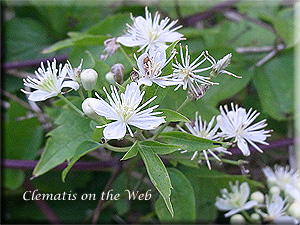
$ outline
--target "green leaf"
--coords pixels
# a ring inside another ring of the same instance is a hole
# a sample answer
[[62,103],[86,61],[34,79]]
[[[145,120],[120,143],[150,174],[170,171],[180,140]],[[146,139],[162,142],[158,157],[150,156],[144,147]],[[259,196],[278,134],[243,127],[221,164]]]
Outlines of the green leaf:
[[44,58],[45,56],[41,54],[41,51],[52,43],[54,42],[46,27],[45,27],[38,21],[31,19],[24,19],[16,18],[7,22],[4,27],[5,37],[5,43],[6,61],[14,61],[30,59]]
[[45,54],[57,51],[65,48],[72,47],[74,44],[74,40],[73,40],[69,38],[64,40],[59,41],[52,45],[44,49],[43,49],[42,53]]
[[93,141],[88,140],[83,142],[77,147],[77,148],[74,155],[73,156],[69,162],[67,167],[63,170],[62,175],[62,180],[65,181],[65,179],[69,171],[75,163],[77,161],[83,156],[90,152],[95,150],[101,146],[102,145],[97,142],[95,142]]
[[170,87],[163,88],[157,85],[153,85],[151,86],[146,86],[145,90],[145,94],[144,97],[145,101],[148,100],[154,96],[158,96],[147,106],[150,107],[159,104],[164,100],[167,95],[168,91],[169,91]]
[[196,221],[200,223],[208,223],[215,220],[218,214],[218,210],[215,206],[216,197],[221,195],[220,190],[224,188],[229,188],[229,181],[236,182],[234,181],[239,180],[239,183],[248,182],[251,190],[251,192],[255,191],[259,188],[265,187],[260,183],[249,179],[245,176],[239,175],[230,175],[214,170],[210,170],[205,167],[195,168],[185,167],[181,166],[180,169],[190,182],[191,183],[195,193],[198,193],[195,195],[196,203]]
[[198,137],[191,134],[177,131],[172,131],[174,132],[165,132],[161,133],[160,137],[161,137],[167,142],[171,144],[180,145],[182,149],[184,149],[191,152],[209,149],[224,146],[222,147],[226,147],[228,145],[226,143],[215,141]]
[[[127,180],[126,172],[124,172],[120,174],[116,180],[113,185],[113,189],[115,193],[119,193],[125,193],[127,188],[125,184],[126,184]],[[129,201],[127,197],[122,197],[122,194],[121,194],[121,198],[117,201],[116,200],[114,206],[116,209],[118,214],[122,216],[130,210],[130,206]]]
[[103,35],[120,36],[122,33],[126,28],[126,22],[130,22],[131,20],[129,14],[119,14],[121,15],[116,15],[108,18],[98,24],[94,26],[87,32],[88,34],[99,35]]
[[10,169],[4,168],[3,173],[3,177],[4,183],[3,181],[4,187],[4,188],[13,190],[17,189],[21,187],[24,181],[25,177],[25,172],[21,170]]
[[[36,156],[41,146],[43,137],[43,130],[37,118],[38,117],[26,118],[27,114],[27,109],[22,106],[18,103],[14,101],[10,101],[6,119],[3,123],[3,129],[5,134],[3,138],[3,142],[5,150],[3,153],[3,158],[8,159],[33,160]],[[16,189],[22,186],[25,176],[25,172],[20,170],[16,170],[4,169],[4,186],[9,189]]]
[[135,157],[138,153],[138,151],[137,142],[135,142],[131,147],[121,159],[121,160],[125,160]]
[[163,223],[169,223],[167,224],[176,223],[194,223],[196,218],[195,194],[193,188],[191,184],[184,174],[178,170],[174,168],[169,168],[168,171],[170,178],[172,182],[173,190],[172,188],[171,202],[174,208],[174,217],[171,216],[163,201],[161,197],[156,201],[155,206],[155,211],[159,219]]
[[60,164],[66,160],[70,160],[75,154],[77,149],[83,142],[88,140],[92,141],[93,131],[90,126],[90,119],[85,118],[78,116],[74,111],[64,109],[61,113],[55,122],[59,126],[53,130],[48,133],[49,138],[47,140],[46,144],[45,149],[38,163],[33,172],[34,177],[40,176],[56,166]]
[[254,79],[254,83],[257,90],[262,107],[264,112],[268,114],[272,117],[277,120],[284,120],[288,118],[289,114],[293,114],[294,104],[294,53],[293,49],[287,49],[282,51],[279,55],[273,58],[268,62],[262,66],[256,69],[256,71]]
[[167,171],[166,168],[160,158],[150,149],[145,148],[141,145],[139,145],[139,152],[145,164],[149,177],[153,184],[161,195],[168,209],[172,216],[174,215],[173,208],[170,200],[172,184]]
[[[173,58],[162,70],[161,76],[169,75],[173,73],[173,65],[172,67]],[[170,58],[175,47],[179,41],[178,39],[177,41],[173,42],[166,50],[166,59],[168,60]]]
[[118,83],[115,82],[115,84],[119,89],[119,93],[124,93],[126,89],[126,88]]
[[89,34],[76,32],[76,34],[75,36],[74,34],[75,32],[70,34],[74,35],[72,37],[58,42],[43,50],[43,54],[48,53],[54,52],[60,50],[64,48],[71,47],[75,45],[78,46],[98,45],[103,45],[103,42],[108,38],[107,36],[99,35],[91,35]]
[[143,149],[148,149],[152,151],[157,154],[163,154],[161,155],[168,154],[169,154],[175,151],[179,151],[177,150],[181,147],[178,145],[174,145],[166,144],[155,141],[146,140],[138,143],[139,146],[142,146]]
[[190,122],[190,120],[188,118],[181,114],[175,111],[168,109],[160,109],[158,110],[164,113],[162,115],[166,116],[166,122],[178,122],[176,121]]
[[110,90],[108,81],[107,80],[105,77],[106,73],[110,72],[110,68],[109,65],[101,61],[95,60],[95,66],[93,68],[98,74],[97,84],[95,88],[94,87],[95,91],[102,93],[103,93],[103,86],[106,87],[107,90]]

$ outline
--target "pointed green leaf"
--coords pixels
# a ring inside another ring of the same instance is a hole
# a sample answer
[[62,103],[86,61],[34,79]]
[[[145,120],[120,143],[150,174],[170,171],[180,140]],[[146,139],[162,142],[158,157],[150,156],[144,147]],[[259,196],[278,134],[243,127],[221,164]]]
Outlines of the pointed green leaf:
[[52,45],[46,48],[41,52],[44,54],[51,53],[62,49],[65,48],[72,47],[74,43],[74,42],[75,41],[70,38],[67,39],[59,41]]
[[126,160],[134,157],[138,154],[138,150],[137,143],[136,141],[131,147],[127,153],[126,151],[126,154],[120,159],[122,160]]
[[100,35],[106,35],[108,34],[115,37],[121,35],[124,30],[125,28],[126,30],[126,22],[131,22],[130,15],[126,13],[127,14],[121,14],[110,17],[102,21],[98,24],[92,27],[88,32],[89,34]]
[[264,112],[268,114],[272,117],[277,120],[284,120],[288,118],[290,113],[292,115],[294,108],[294,63],[294,48],[289,48],[291,49],[286,49],[281,52],[264,65],[256,69],[254,79],[254,85],[257,90],[260,101]]
[[49,138],[47,140],[46,144],[45,149],[38,163],[33,172],[34,177],[40,176],[56,166],[62,163],[66,160],[70,160],[74,155],[76,150],[81,143],[87,140],[92,140],[93,131],[90,126],[90,119],[84,118],[79,116],[71,110],[64,109],[56,120],[55,123],[59,126],[53,130],[48,133]]
[[190,122],[190,120],[188,118],[181,114],[175,111],[168,109],[160,109],[158,110],[164,113],[162,115],[166,116],[166,121],[169,122],[183,121],[184,122]]
[[126,85],[125,87],[121,85],[120,84],[115,82],[115,84],[119,89],[119,93],[124,93],[126,89]]
[[172,184],[167,171],[166,168],[160,158],[150,149],[143,147],[143,145],[138,145],[139,147],[139,152],[141,155],[146,167],[149,176],[151,181],[163,198],[166,205],[168,209],[172,216],[174,215],[172,205],[170,200]]
[[148,149],[152,150],[154,153],[159,154],[169,154],[173,152],[178,151],[178,149],[181,147],[178,145],[174,145],[166,144],[155,141],[146,140],[139,143],[139,145],[143,147],[143,148],[147,150]]
[[144,99],[147,100],[153,97],[153,96],[157,96],[148,106],[150,107],[161,103],[165,98],[170,88],[170,87],[163,88],[157,85],[151,85],[153,86],[148,86],[145,88],[145,92]]
[[93,151],[101,146],[102,145],[97,142],[95,142],[93,141],[88,140],[83,142],[77,147],[77,148],[74,155],[73,156],[69,162],[67,167],[63,170],[62,175],[62,180],[65,181],[65,179],[69,171],[76,162],[77,161],[83,156],[92,151]]
[[[162,69],[162,72],[161,76],[164,76],[169,75],[173,73],[173,69],[172,65],[173,59]],[[166,59],[168,60],[170,58],[175,47],[179,41],[178,39],[177,41],[173,42],[166,50]]]
[[172,132],[167,132],[161,133],[160,137],[161,137],[167,142],[171,144],[180,145],[182,149],[184,149],[188,151],[197,151],[209,149],[224,146],[222,147],[226,147],[227,143],[220,142],[202,138],[194,136],[194,135],[187,133],[176,131]]
[[174,168],[169,168],[168,171],[170,178],[172,182],[173,190],[172,188],[171,202],[174,208],[174,217],[171,216],[163,201],[161,197],[156,201],[155,206],[155,210],[158,217],[161,222],[170,224],[173,223],[194,223],[196,218],[196,214],[195,197],[194,191],[192,185],[182,172]]

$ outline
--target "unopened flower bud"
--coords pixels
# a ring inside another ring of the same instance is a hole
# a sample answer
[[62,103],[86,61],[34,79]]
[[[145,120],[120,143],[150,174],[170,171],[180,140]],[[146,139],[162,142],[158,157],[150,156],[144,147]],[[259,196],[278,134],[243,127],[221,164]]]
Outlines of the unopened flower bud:
[[262,204],[264,201],[264,194],[262,192],[258,191],[257,191],[253,193],[252,193],[250,197],[250,199],[255,201],[260,204]]
[[287,211],[289,215],[298,219],[300,219],[300,204],[297,202],[295,202],[291,204]]
[[259,214],[257,213],[252,213],[250,217],[251,217],[252,221],[255,223],[259,223],[261,219]]
[[112,72],[108,72],[105,76],[106,80],[111,84],[114,84],[115,82],[114,74]]
[[202,85],[200,86],[194,86],[195,90],[193,89],[189,89],[188,94],[187,92],[188,97],[192,100],[198,100],[204,96],[206,92],[209,88],[209,86],[207,85]]
[[242,224],[246,223],[246,221],[244,217],[240,214],[237,214],[233,215],[230,219],[230,224]]
[[277,181],[275,177],[268,177],[267,180],[268,187],[270,188],[274,186],[277,186]]
[[97,104],[97,102],[100,102],[100,100],[95,98],[88,98],[84,100],[82,104],[82,107],[84,114],[93,119],[96,119],[100,117],[94,110],[91,105],[93,102]]
[[272,195],[277,194],[279,195],[281,190],[280,189],[278,186],[274,186],[269,189],[269,193]]
[[98,75],[96,71],[92,69],[85,69],[81,74],[81,81],[83,86],[85,90],[90,91],[96,86],[97,82]]
[[125,70],[124,66],[120,63],[116,64],[115,64],[111,67],[111,71],[114,75],[115,82],[119,83],[117,84],[121,84],[123,83],[124,71]]

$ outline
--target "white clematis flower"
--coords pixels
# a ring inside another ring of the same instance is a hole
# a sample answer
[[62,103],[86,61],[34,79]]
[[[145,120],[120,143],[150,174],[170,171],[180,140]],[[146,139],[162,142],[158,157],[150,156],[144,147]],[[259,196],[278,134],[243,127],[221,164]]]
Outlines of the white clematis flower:
[[55,58],[51,65],[48,60],[47,63],[48,66],[46,70],[42,61],[41,66],[35,73],[38,79],[27,76],[29,77],[25,78],[27,79],[23,79],[24,85],[38,90],[31,92],[29,92],[22,90],[25,94],[29,94],[28,99],[32,101],[43,101],[49,98],[56,96],[61,92],[62,88],[67,87],[77,90],[79,88],[79,84],[75,81],[70,81],[72,80],[65,81],[66,73],[64,69],[62,71],[62,64],[59,65],[59,69],[56,68],[56,60]]
[[288,216],[286,216],[287,205],[286,204],[286,200],[283,200],[278,194],[274,194],[270,199],[268,195],[266,195],[266,206],[265,204],[266,209],[266,213],[259,209],[257,209],[257,212],[263,217],[265,221],[270,222],[282,224],[287,224],[285,223],[293,224],[291,223],[297,224],[298,222],[295,218]]
[[[195,121],[194,126],[193,126],[189,123],[185,123],[186,126],[192,135],[199,137],[211,140],[219,140],[219,138],[216,132],[218,130],[218,126],[213,127],[213,122],[214,124],[215,117],[214,116],[208,124],[207,125],[206,121],[202,121],[201,116],[198,117],[198,112],[196,112]],[[221,147],[217,147],[217,148],[205,150],[202,151],[203,153],[207,163],[209,169],[211,169],[211,167],[208,156],[207,151],[215,158],[220,161],[221,161],[219,157],[214,153],[214,151],[227,153],[228,154],[232,154],[225,149],[227,148]],[[201,151],[195,151],[191,159],[192,160],[196,159],[195,158]],[[183,132],[187,132],[184,130],[180,127],[177,127]],[[181,152],[185,154],[186,151]]]
[[82,85],[81,80],[81,74],[83,70],[82,69],[83,59],[81,59],[81,61],[78,67],[73,68],[70,62],[68,60],[67,63],[64,67],[63,66],[62,73],[66,73],[66,77],[68,77],[74,81],[75,81],[80,85]]
[[97,97],[101,100],[97,102],[95,101],[90,102],[90,105],[94,110],[97,114],[105,117],[110,120],[116,120],[116,121],[99,127],[105,127],[103,131],[104,137],[107,139],[119,139],[124,137],[126,133],[127,128],[131,136],[134,136],[129,126],[132,125],[141,129],[146,130],[152,130],[158,127],[160,124],[165,123],[164,117],[158,117],[154,115],[162,114],[159,112],[152,112],[160,105],[156,105],[142,111],[140,110],[151,102],[157,97],[155,96],[153,97],[140,106],[139,106],[143,98],[145,92],[141,93],[138,84],[133,82],[128,84],[124,93],[118,94],[116,87],[112,86],[111,87],[112,92],[110,97],[105,88],[104,89],[110,104],[109,104],[100,97]]
[[160,15],[157,11],[152,22],[151,14],[146,7],[145,10],[146,14],[145,18],[139,16],[135,18],[131,15],[131,19],[133,20],[133,26],[127,24],[128,29],[125,35],[117,38],[117,42],[121,43],[122,45],[130,47],[137,46],[141,46],[138,51],[140,51],[146,47],[145,53],[150,49],[154,50],[155,49],[160,47],[167,48],[166,42],[173,42],[183,37],[183,35],[175,31],[183,26],[178,26],[173,28],[177,21],[173,21],[169,23],[170,19],[166,17],[166,18],[160,21]]
[[188,87],[191,92],[195,94],[196,93],[197,95],[199,87],[199,86],[203,85],[205,86],[209,85],[218,84],[219,83],[214,83],[210,81],[210,77],[201,76],[196,74],[210,69],[212,68],[212,66],[204,68],[198,68],[199,66],[207,60],[206,52],[202,52],[191,64],[190,61],[190,56],[188,53],[188,47],[186,44],[186,52],[184,57],[182,47],[180,44],[180,51],[181,63],[178,62],[177,58],[175,58],[176,62],[177,63],[173,63],[173,67],[174,69],[173,74],[173,78],[182,79],[184,84],[180,84],[176,87],[175,91],[176,90],[182,86],[185,91]]
[[235,108],[232,102],[231,106],[233,110],[229,111],[227,105],[223,106],[225,107],[220,106],[221,115],[217,115],[217,122],[222,132],[218,134],[226,139],[234,138],[234,142],[237,142],[237,146],[242,152],[246,156],[250,156],[250,151],[247,142],[248,142],[256,149],[260,152],[262,151],[254,142],[267,145],[269,144],[265,141],[270,135],[271,130],[264,130],[263,128],[267,126],[266,121],[267,120],[263,120],[252,125],[252,123],[259,115],[256,110],[252,112],[252,107],[247,113],[245,109],[235,104]]
[[140,55],[138,59],[136,59],[138,68],[139,70],[134,69],[135,71],[138,75],[138,79],[137,81],[139,85],[143,84],[147,86],[152,86],[153,82],[160,86],[164,88],[167,86],[173,85],[177,85],[182,83],[182,79],[177,79],[169,78],[173,75],[161,76],[162,70],[170,61],[174,56],[175,52],[173,54],[167,61],[166,56],[166,51],[162,48],[158,48],[156,51],[152,50],[149,51],[149,55],[148,53],[144,53]]
[[268,183],[277,185],[277,186],[281,188],[281,190],[285,190],[287,184],[293,185],[295,186],[300,183],[300,176],[299,172],[289,168],[289,166],[283,167],[284,166],[275,165],[274,168],[274,172],[270,167],[266,167],[262,169],[268,181]]
[[247,202],[248,199],[250,194],[250,188],[248,183],[246,182],[242,183],[239,187],[239,183],[237,180],[235,185],[233,185],[231,181],[229,184],[230,184],[231,192],[230,192],[225,188],[221,190],[222,196],[223,197],[220,197],[218,195],[215,205],[219,210],[224,211],[230,211],[225,214],[225,217],[229,217],[241,211],[250,209],[258,204],[257,202],[252,200]]

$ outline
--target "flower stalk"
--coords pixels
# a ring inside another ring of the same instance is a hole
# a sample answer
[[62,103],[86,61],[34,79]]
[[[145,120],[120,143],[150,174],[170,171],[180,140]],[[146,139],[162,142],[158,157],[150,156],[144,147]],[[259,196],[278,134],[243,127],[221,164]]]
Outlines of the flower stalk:
[[69,106],[81,116],[84,116],[84,113],[80,110],[72,103],[65,97],[61,94],[58,94],[58,97],[61,99]]

